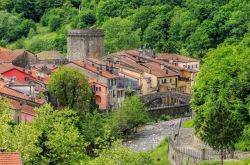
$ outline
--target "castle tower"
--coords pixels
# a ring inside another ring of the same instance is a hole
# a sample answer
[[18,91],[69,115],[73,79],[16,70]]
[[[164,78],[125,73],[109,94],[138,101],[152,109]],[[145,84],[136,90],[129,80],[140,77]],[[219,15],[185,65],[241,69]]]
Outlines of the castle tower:
[[99,29],[85,29],[81,30],[77,29],[73,29],[75,30],[71,30],[68,32],[67,45],[67,52],[68,50],[67,56],[68,60],[72,61],[77,60],[84,60],[89,57],[97,57],[95,58],[102,57],[104,54],[104,34],[103,30]]

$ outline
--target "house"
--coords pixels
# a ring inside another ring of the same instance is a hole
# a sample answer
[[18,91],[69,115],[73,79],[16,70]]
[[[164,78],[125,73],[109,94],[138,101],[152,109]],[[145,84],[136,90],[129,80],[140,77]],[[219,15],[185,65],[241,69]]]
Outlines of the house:
[[38,63],[43,64],[53,64],[60,65],[65,64],[67,63],[67,59],[58,51],[45,51],[41,52],[37,54],[36,53],[37,60],[38,58]]
[[0,165],[20,165],[24,164],[22,162],[21,154],[18,152],[6,152],[2,150],[0,152]]
[[[77,69],[87,77],[89,78],[87,79],[93,80],[108,87],[108,96],[107,101],[108,99],[110,108],[115,108],[116,110],[119,106],[119,101],[121,96],[120,94],[118,98],[117,92],[118,94],[117,82],[118,76],[111,73],[107,71],[103,68],[95,67],[95,65],[94,64],[90,64],[82,61],[72,61],[64,66],[67,66],[65,67],[75,68]],[[122,90],[121,88],[120,91]]]
[[[153,62],[158,64],[162,66],[160,67],[169,68],[167,69],[177,73],[178,75],[178,81],[177,88],[173,90],[177,90],[181,92],[188,93],[190,94],[191,92],[191,88],[194,83],[194,79],[198,71],[199,70],[192,69],[190,68],[179,66],[175,63],[173,63],[155,58],[152,58],[158,55],[157,54],[152,57],[151,56],[153,55],[146,55],[149,53],[143,53],[143,50],[130,50],[126,51],[122,51],[118,53],[120,54],[124,54],[130,56],[130,59],[132,59],[138,63],[142,63]],[[197,63],[197,69],[199,68],[199,66]],[[198,62],[199,63],[198,59],[196,62],[196,63]]]
[[8,99],[11,105],[13,110],[12,113],[13,118],[16,123],[18,123],[22,121],[27,122],[31,122],[34,118],[36,116],[35,107],[39,107],[47,103],[47,101],[43,98],[37,95],[33,94],[34,92],[34,87],[26,85],[15,85],[15,82],[10,83],[9,79],[5,78],[1,75],[0,82],[0,96]]
[[24,83],[32,79],[36,79],[33,77],[29,74],[25,72],[25,69],[18,67],[8,63],[4,63],[0,64],[0,74],[4,76]]
[[34,107],[27,104],[23,101],[19,101],[12,99],[8,99],[11,105],[13,110],[12,115],[14,119],[15,124],[16,123],[20,123],[21,121],[24,122],[29,122],[33,121],[37,114]]
[[159,60],[161,60],[169,63],[183,68],[196,70],[198,71],[200,67],[200,61],[196,59],[190,57],[182,56],[175,54],[161,53],[157,53],[155,58]]
[[13,50],[8,49],[4,48],[0,48],[0,63],[4,63],[13,64],[13,65],[25,68],[27,68],[36,63],[37,63],[37,61],[36,57],[32,53],[28,51],[23,49]]
[[109,93],[108,88],[105,84],[99,83],[97,81],[93,80],[89,80],[90,85],[91,83],[92,90],[95,95],[96,104],[98,105],[100,110],[103,111],[107,110],[109,107],[109,95],[108,97]]
[[162,92],[178,88],[178,80],[179,72],[171,70],[163,65],[152,60],[151,55],[147,57],[141,58],[138,51],[134,51],[133,50],[132,55],[126,52],[127,51],[123,51],[111,55],[114,59],[115,66],[119,68],[119,75],[122,76],[126,77],[134,81],[138,84],[140,92],[143,95],[149,94],[155,92]]

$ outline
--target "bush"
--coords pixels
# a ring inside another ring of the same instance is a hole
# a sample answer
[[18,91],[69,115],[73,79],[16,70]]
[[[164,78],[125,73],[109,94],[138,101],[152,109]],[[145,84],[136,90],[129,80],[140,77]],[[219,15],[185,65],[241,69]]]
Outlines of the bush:
[[117,122],[118,131],[119,129],[120,133],[127,135],[131,133],[136,131],[137,127],[144,124],[149,121],[149,116],[143,103],[141,102],[139,97],[137,96],[133,96],[131,97],[127,97],[123,103],[120,109],[114,114],[115,122],[116,124]]
[[48,23],[49,29],[51,32],[55,31],[60,28],[61,24],[61,22],[62,22],[60,17],[58,16],[53,16],[49,18],[49,22]]
[[168,121],[172,119],[172,117],[168,115],[164,114],[162,115],[161,115],[159,119],[162,121]]

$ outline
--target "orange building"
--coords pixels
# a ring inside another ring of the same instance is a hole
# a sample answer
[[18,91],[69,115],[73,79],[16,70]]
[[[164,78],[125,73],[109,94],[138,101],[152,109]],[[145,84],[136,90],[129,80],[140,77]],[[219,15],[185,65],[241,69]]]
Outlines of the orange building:
[[98,105],[100,110],[102,111],[108,109],[109,104],[108,95],[109,94],[108,91],[108,87],[104,84],[98,82],[94,80],[89,80],[89,82],[91,85],[93,91],[95,95],[96,104]]

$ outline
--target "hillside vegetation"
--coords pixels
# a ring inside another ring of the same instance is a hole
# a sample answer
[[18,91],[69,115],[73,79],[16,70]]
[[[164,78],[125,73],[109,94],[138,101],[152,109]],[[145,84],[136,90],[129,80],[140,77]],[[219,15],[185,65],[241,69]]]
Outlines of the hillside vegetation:
[[[49,49],[55,49],[66,53],[66,34],[68,29],[75,28],[85,28],[96,27],[104,29],[106,35],[105,44],[107,53],[118,51],[122,49],[134,49],[142,47],[152,48],[159,52],[173,52],[200,58],[204,57],[209,48],[216,48],[220,43],[236,44],[240,41],[249,28],[250,18],[250,3],[246,0],[166,0],[52,0],[36,0],[32,1],[28,0],[0,0],[0,18],[0,39],[1,37],[0,45],[15,48],[19,48],[24,47],[32,51],[36,52]],[[42,26],[46,27],[48,36],[39,30]],[[20,28],[12,28],[16,25],[21,26]],[[52,36],[49,33],[54,32]]]

